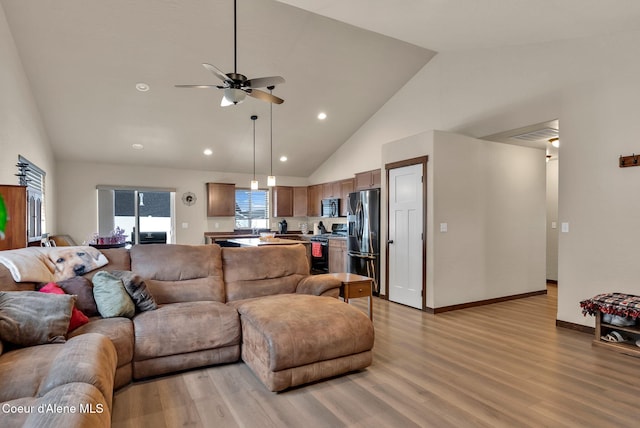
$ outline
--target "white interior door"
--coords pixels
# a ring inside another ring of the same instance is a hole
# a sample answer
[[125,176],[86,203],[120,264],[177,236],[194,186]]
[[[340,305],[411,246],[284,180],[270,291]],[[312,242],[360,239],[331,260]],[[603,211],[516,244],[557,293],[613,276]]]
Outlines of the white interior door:
[[424,223],[423,218],[423,164],[417,164],[389,170],[389,234],[388,257],[389,282],[388,284],[389,300],[423,310],[422,290],[423,286],[423,243],[424,235],[423,227]]

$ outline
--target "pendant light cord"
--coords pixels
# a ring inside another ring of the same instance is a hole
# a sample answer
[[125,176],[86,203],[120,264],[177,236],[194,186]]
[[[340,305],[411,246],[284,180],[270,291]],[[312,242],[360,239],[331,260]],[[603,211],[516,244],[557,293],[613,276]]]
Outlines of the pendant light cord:
[[234,74],[237,74],[237,2],[238,1],[234,0]]
[[[270,176],[273,176],[273,125],[272,127],[273,119],[273,103],[270,103]],[[272,90],[270,86],[270,94],[272,94]]]
[[[256,154],[256,138],[255,121],[257,118],[256,116],[252,116],[253,124],[253,178],[254,182],[256,178],[255,174]],[[255,117],[256,119],[253,118]]]

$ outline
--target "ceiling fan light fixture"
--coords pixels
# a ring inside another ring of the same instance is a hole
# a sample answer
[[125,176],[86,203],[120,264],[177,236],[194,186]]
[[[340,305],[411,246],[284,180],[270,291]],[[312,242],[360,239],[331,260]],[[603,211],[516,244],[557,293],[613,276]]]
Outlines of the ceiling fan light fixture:
[[224,96],[221,103],[221,106],[225,106],[234,105],[242,102],[246,97],[246,92],[240,89],[232,88],[224,88]]

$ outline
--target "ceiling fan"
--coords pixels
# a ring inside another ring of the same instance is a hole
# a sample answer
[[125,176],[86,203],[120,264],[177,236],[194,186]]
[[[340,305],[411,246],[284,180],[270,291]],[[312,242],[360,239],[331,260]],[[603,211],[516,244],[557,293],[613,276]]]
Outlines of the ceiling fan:
[[282,104],[284,100],[269,93],[260,90],[255,88],[269,87],[284,83],[284,78],[277,76],[249,79],[244,75],[237,73],[237,37],[236,0],[234,0],[234,72],[230,73],[224,73],[216,67],[207,63],[201,64],[210,72],[224,82],[220,85],[175,85],[175,87],[182,88],[222,89],[225,92],[220,105],[224,107],[240,103],[245,99],[246,95],[265,101],[277,104]]

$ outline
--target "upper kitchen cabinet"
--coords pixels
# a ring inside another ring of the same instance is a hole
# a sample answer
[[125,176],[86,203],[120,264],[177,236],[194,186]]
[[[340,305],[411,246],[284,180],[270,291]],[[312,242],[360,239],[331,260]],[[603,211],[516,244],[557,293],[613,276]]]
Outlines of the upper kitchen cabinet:
[[273,189],[273,217],[289,217],[293,216],[294,206],[294,188],[286,186],[275,186]]
[[340,200],[341,198],[340,207],[340,216],[347,216],[348,212],[348,197],[350,193],[354,191],[354,179],[346,179],[339,182],[340,186]]
[[381,187],[381,169],[376,169],[374,170],[368,171],[355,174],[355,190],[363,190]]
[[336,181],[334,182],[325,183],[322,185],[323,193],[323,199],[334,198],[341,198],[341,181]]
[[308,201],[307,208],[308,208],[307,215],[313,217],[317,217],[321,215],[321,201],[323,197],[323,184],[319,184],[315,185],[308,186],[307,190],[308,192],[307,197]]
[[207,216],[210,217],[235,216],[235,184],[221,183],[207,183]]
[[308,215],[308,189],[305,185],[305,187],[293,187],[293,217],[303,217]]

